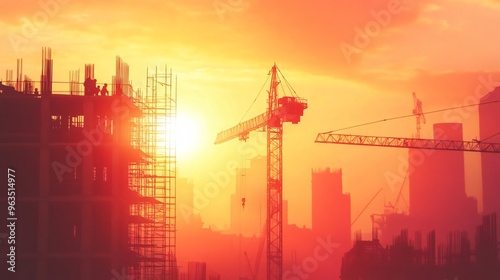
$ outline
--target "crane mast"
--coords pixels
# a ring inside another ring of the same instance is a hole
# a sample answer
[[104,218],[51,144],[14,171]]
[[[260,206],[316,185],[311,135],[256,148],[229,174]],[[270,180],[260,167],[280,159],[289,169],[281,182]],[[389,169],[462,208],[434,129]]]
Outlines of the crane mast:
[[307,101],[296,96],[284,96],[279,99],[278,92],[278,86],[280,83],[277,67],[275,63],[270,72],[271,78],[270,88],[268,92],[268,107],[266,112],[246,121],[242,122],[231,128],[218,133],[214,144],[219,144],[237,138],[241,140],[246,140],[250,132],[261,128],[265,128],[267,133],[267,215],[266,228],[267,250],[267,280],[282,280],[283,264],[283,245],[282,236],[283,232],[282,217],[282,202],[283,198],[282,194],[283,184],[283,154],[282,150],[283,132],[283,123],[288,122],[295,124],[299,123],[304,110],[307,106]]
[[422,101],[419,99],[417,97],[415,92],[412,93],[414,102],[414,108],[412,112],[416,117],[416,133],[415,137],[418,138],[420,138],[421,123],[425,124],[426,122],[422,107]]
[[271,69],[271,82],[270,89],[268,93],[268,103],[267,144],[267,232],[267,279],[274,280],[282,280],[282,178],[283,174],[282,161],[282,148],[283,128],[282,121],[278,113],[278,98],[277,89],[279,82],[276,76],[276,64]]

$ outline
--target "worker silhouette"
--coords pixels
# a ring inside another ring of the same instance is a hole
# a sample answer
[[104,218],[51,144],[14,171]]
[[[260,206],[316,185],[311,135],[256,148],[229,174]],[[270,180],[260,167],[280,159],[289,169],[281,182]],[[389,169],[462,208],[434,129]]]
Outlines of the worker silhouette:
[[96,93],[93,95],[98,96],[100,92],[101,91],[100,86],[97,86],[94,93]]
[[90,95],[93,96],[97,96],[99,92],[98,93],[99,88],[97,86],[97,80],[95,79],[91,79],[91,90]]
[[104,83],[104,84],[101,90],[101,96],[106,96],[108,95],[107,84],[108,83]]
[[35,88],[34,93],[35,97],[38,97],[39,95],[39,93],[38,88]]
[[84,95],[87,96],[88,96],[92,95],[92,91],[91,89],[92,83],[92,79],[89,77],[87,77],[84,82]]

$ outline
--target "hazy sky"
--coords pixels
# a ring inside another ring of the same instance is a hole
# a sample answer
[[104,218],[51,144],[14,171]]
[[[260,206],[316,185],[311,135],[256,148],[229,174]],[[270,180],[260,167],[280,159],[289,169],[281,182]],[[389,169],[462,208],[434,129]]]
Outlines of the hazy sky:
[[[206,223],[222,228],[229,224],[228,199],[234,187],[234,177],[227,187],[222,180],[235,164],[240,165],[253,154],[265,152],[262,138],[252,133],[246,152],[236,140],[219,146],[212,145],[218,131],[236,124],[258,94],[274,61],[299,95],[308,99],[309,107],[299,125],[286,125],[284,138],[285,198],[290,200],[290,222],[310,226],[310,168],[330,167],[343,169],[345,191],[352,193],[353,219],[380,187],[384,188],[383,194],[378,197],[353,229],[369,230],[369,213],[380,212],[384,203],[393,203],[401,184],[387,183],[386,174],[404,174],[406,150],[313,144],[317,133],[390,117],[411,114],[413,105],[411,93],[416,91],[426,111],[474,103],[494,85],[500,85],[500,67],[497,63],[500,14],[500,0],[413,1],[409,0],[290,1],[224,0],[144,0],[140,1],[74,0],[4,1],[0,20],[0,78],[5,79],[5,69],[15,69],[17,58],[24,58],[24,73],[37,81],[40,74],[41,47],[52,47],[55,81],[67,81],[69,70],[83,69],[84,63],[95,63],[97,81],[110,81],[114,71],[115,56],[119,55],[129,64],[134,87],[144,86],[147,67],[168,64],[178,76],[179,114],[188,128],[182,137],[192,139],[190,152],[183,150],[179,156],[180,175],[190,177],[205,200],[197,205]],[[432,122],[464,121],[464,139],[478,138],[476,107],[469,110],[427,115],[427,121],[422,130],[422,137],[429,138],[432,134]],[[415,118],[409,118],[343,131],[352,134],[411,136],[415,131]],[[467,192],[480,198],[479,156],[467,154]],[[252,117],[265,111],[266,101],[264,91],[246,116]],[[215,185],[219,189],[206,192]],[[399,210],[407,210],[403,202]]]

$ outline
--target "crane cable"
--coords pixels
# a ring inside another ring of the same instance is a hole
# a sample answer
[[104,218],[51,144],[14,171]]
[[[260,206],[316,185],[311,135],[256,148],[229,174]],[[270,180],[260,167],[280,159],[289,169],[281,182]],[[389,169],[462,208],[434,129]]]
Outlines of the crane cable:
[[[242,122],[248,113],[256,102],[263,90],[267,83],[269,79],[270,75],[268,75],[268,76],[265,82],[264,82],[257,95],[247,110],[241,118],[238,124]],[[299,98],[299,97],[291,85],[278,67],[276,67],[279,73],[285,82],[292,96]],[[283,92],[285,92],[284,88],[282,83],[280,83],[282,87]]]
[[[243,148],[244,152],[241,156],[242,165],[241,163],[241,168],[240,170],[242,178],[242,183],[240,186],[240,193],[242,206],[239,211],[239,252],[238,254],[239,258],[238,268],[239,274],[240,279],[242,279],[241,259],[242,253],[242,224],[244,219],[243,214],[244,208],[245,210],[246,198],[246,159],[247,143],[245,140],[243,144]],[[246,250],[244,251],[245,255],[246,255]],[[236,185],[237,187],[237,183],[236,181]]]
[[376,193],[365,206],[358,215],[351,223],[351,228],[354,224],[358,219],[370,205],[373,201],[383,189],[384,188],[380,188]]
[[276,67],[279,73],[285,82],[292,96],[295,96],[293,97],[299,98],[298,94],[295,91],[284,75],[282,74],[281,70],[277,67]]
[[485,141],[489,139],[494,137],[495,136],[500,134],[500,132],[498,132],[490,136],[480,140],[481,141]]
[[242,122],[248,113],[255,103],[256,101],[259,97],[263,89],[267,83],[269,79],[269,74],[266,80],[259,91],[257,95],[249,107],[240,120],[238,124]]
[[247,170],[246,165],[247,157],[246,159],[247,151],[247,143],[245,140],[244,145],[244,152],[242,156],[242,163],[241,168],[242,172],[241,177],[243,177],[242,180],[242,186],[240,190],[241,199],[242,205],[242,210],[246,209],[245,208],[246,202],[246,180]]
[[406,173],[400,188],[394,206],[394,208],[395,210],[399,202],[399,199],[402,198],[406,206],[408,210],[409,208],[409,207],[404,197],[403,195],[402,197],[402,191],[404,187],[404,185],[406,181],[409,174],[409,167]]
[[[331,133],[344,130],[360,127],[378,123],[388,121],[406,118],[410,117],[414,117],[413,113],[410,115],[406,115],[395,117],[388,118],[375,121],[368,122],[360,124],[342,128],[329,131],[322,133]],[[451,107],[443,109],[440,109],[423,113],[421,114],[432,114],[440,112],[448,111],[463,108],[471,107],[481,105],[486,105],[500,102],[500,100],[493,100],[495,101],[491,101],[482,103],[478,103],[460,106],[455,107]]]

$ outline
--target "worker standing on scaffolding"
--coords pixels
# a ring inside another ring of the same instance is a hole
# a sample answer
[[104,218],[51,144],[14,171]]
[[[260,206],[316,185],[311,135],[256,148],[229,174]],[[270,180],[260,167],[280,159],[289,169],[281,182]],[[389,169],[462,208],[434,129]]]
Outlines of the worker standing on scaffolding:
[[92,95],[92,91],[91,89],[92,83],[92,79],[89,78],[91,77],[87,77],[84,82],[84,94],[85,96],[89,96]]
[[104,83],[104,84],[101,90],[101,96],[106,96],[108,95],[107,84],[108,83]]

